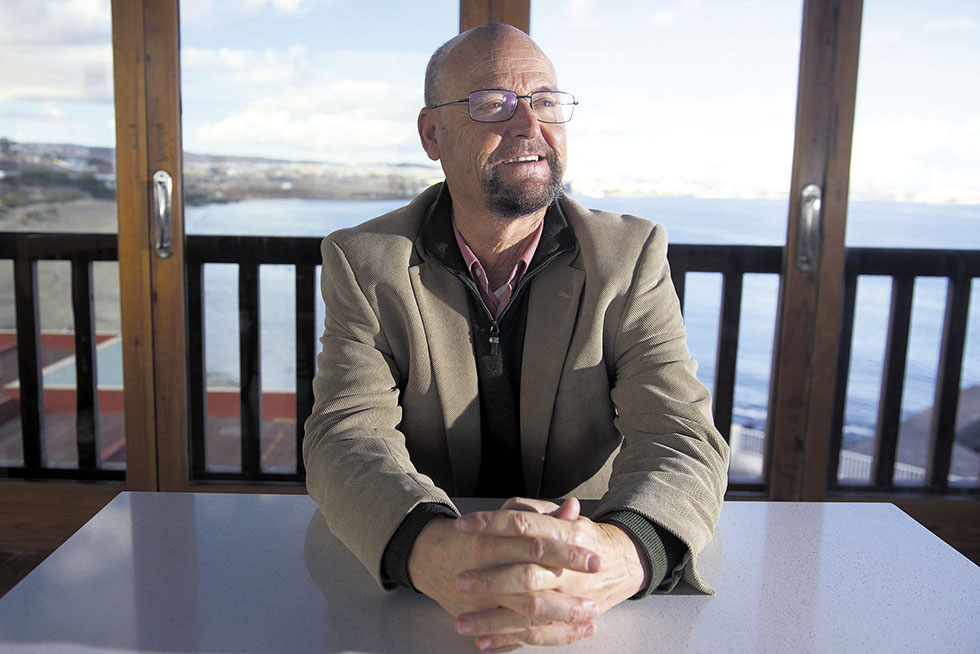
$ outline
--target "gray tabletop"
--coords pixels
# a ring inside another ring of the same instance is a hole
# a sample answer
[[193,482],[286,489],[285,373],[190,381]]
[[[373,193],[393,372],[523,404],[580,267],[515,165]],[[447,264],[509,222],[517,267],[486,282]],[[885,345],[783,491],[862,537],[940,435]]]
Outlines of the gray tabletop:
[[[379,653],[475,651],[471,639],[454,634],[451,618],[429,599],[406,590],[389,594],[379,589],[357,560],[330,534],[309,497],[289,495],[122,493],[0,601],[0,652],[346,652]],[[725,505],[715,537],[702,555],[700,570],[718,594],[705,597],[682,584],[673,594],[622,604],[599,618],[597,636],[565,649],[576,652],[980,652],[980,569],[895,507],[883,504],[824,504],[729,502]],[[471,501],[460,505],[464,510],[478,506]],[[370,506],[360,508],[370,520]]]

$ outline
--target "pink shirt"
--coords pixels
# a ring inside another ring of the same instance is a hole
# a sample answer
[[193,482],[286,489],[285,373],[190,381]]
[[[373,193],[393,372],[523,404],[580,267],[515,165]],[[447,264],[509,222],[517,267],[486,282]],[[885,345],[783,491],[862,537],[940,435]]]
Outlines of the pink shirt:
[[543,230],[543,220],[539,221],[539,226],[516,264],[512,270],[508,280],[497,289],[491,290],[486,272],[479,260],[467,244],[457,228],[453,219],[453,229],[456,240],[471,277],[475,282],[487,307],[495,319],[499,318],[506,307],[529,266],[540,240]]

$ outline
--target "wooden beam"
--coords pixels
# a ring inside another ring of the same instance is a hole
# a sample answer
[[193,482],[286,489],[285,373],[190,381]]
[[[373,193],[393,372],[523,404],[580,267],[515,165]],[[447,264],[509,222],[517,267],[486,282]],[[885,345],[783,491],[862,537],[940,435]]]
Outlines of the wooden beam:
[[[768,465],[772,499],[818,499],[824,493],[833,408],[841,295],[844,267],[844,230],[846,222],[848,179],[862,5],[861,0],[807,0],[804,5],[796,127],[787,239],[780,288],[780,304],[772,374],[768,430],[771,450]],[[813,183],[821,187],[821,220],[813,266],[809,270],[797,265],[804,188]]]
[[58,547],[100,510],[119,492],[125,488],[120,484],[102,484],[10,482],[0,482],[0,549],[17,550],[52,550]]
[[[130,488],[142,490],[173,489],[187,486],[186,338],[183,257],[178,14],[177,0],[163,2],[112,0],[117,154],[117,203],[119,219],[119,251],[127,449],[127,478]],[[169,258],[157,257],[152,242],[150,179],[156,170],[166,170],[173,180],[172,253]]]
[[141,2],[112,0],[112,19],[115,110],[119,273],[125,416],[127,485],[132,490],[157,490],[157,478],[153,360],[153,337],[150,268],[150,237],[147,216],[149,210],[146,131],[145,56],[143,37],[143,7]]
[[530,34],[530,0],[460,0],[460,33],[474,27],[488,23],[503,23],[512,25],[522,30],[526,33]]
[[151,256],[154,394],[156,412],[157,460],[159,490],[180,490],[186,488],[189,479],[188,458],[189,418],[187,404],[187,355],[182,184],[182,156],[179,57],[179,21],[177,0],[159,1],[145,0],[144,40],[146,51],[146,77],[147,173],[151,176],[157,171],[166,171],[172,177],[172,249],[169,257]]

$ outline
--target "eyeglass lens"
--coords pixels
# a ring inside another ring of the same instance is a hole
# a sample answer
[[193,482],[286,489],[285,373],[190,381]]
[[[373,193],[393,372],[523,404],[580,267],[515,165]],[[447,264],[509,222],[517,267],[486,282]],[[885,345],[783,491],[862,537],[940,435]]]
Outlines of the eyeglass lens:
[[[498,122],[508,120],[516,113],[518,98],[516,92],[499,90],[481,90],[469,94],[469,114],[472,119],[481,122]],[[530,94],[531,107],[538,121],[548,123],[564,123],[570,119],[575,102],[571,94],[562,92],[540,91]]]

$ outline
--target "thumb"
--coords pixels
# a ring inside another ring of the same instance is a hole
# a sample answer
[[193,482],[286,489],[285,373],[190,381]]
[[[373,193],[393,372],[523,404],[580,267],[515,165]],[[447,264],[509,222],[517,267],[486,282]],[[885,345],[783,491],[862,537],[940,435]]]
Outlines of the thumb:
[[579,518],[581,510],[581,506],[576,497],[570,497],[555,511],[550,514],[553,516],[563,520],[574,521]]

